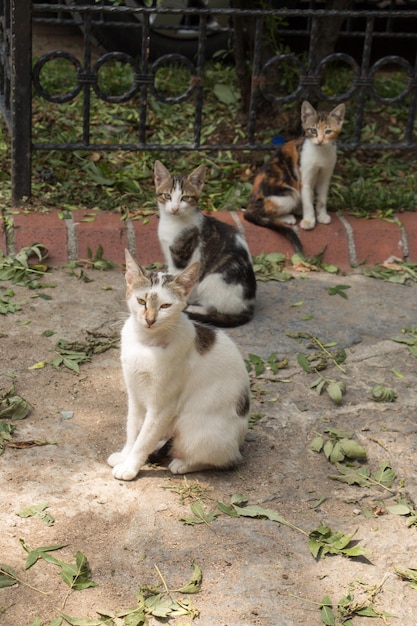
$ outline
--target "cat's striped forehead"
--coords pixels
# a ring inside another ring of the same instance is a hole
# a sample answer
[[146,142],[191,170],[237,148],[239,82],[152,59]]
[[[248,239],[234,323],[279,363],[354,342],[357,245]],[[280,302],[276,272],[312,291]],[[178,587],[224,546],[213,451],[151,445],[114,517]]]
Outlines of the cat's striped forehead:
[[154,271],[147,271],[146,276],[139,277],[131,284],[127,284],[127,297],[130,297],[133,293],[137,294],[140,293],[148,298],[151,294],[164,293],[167,289],[172,293],[180,292],[175,282],[175,277],[169,274],[162,272]]
[[146,272],[146,276],[139,276],[132,284],[132,289],[153,290],[157,290],[165,287],[169,287],[174,279],[174,277],[169,274],[163,272],[151,270]]
[[316,122],[318,125],[321,124],[325,124],[329,123],[329,113],[327,112],[321,111],[317,111],[317,117]]
[[200,195],[201,191],[194,185],[192,183],[188,177],[177,174],[172,174],[169,178],[159,184],[156,188],[156,193],[159,199],[165,194],[169,194],[173,197],[181,198],[187,196],[188,201],[192,203],[196,203]]
[[186,177],[178,174],[172,174],[160,183],[156,188],[157,193],[162,193],[171,192],[174,190],[184,191],[187,181]]
[[305,121],[304,126],[305,127],[311,126],[320,129],[324,129],[330,127],[336,127],[335,121],[333,117],[329,115],[329,113],[322,111],[318,111],[315,115],[311,115],[307,116]]
[[317,131],[320,134],[330,130],[337,136],[341,129],[343,124],[345,112],[344,104],[338,106],[330,112],[324,111],[317,111],[307,102],[303,102],[301,119],[303,128],[308,136],[313,129],[315,135]]
[[162,272],[155,271],[151,270],[152,271],[148,271],[146,278],[148,283],[150,287],[163,287],[171,283],[175,279],[172,275]]

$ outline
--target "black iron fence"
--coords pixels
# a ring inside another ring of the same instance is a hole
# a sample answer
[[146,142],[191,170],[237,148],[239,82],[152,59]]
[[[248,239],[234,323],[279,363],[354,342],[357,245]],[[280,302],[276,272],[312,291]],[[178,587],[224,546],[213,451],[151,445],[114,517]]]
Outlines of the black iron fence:
[[[348,138],[340,146],[346,149],[416,149],[417,73],[417,9],[410,9],[331,11],[315,8],[282,9],[258,10],[220,8],[210,9],[138,8],[139,2],[130,0],[129,6],[107,5],[103,2],[68,0],[66,5],[55,2],[36,4],[29,0],[0,0],[0,108],[11,135],[12,198],[15,203],[31,193],[31,158],[34,150],[127,150],[132,151],[239,150],[272,149],[271,139],[258,132],[259,112],[266,102],[288,106],[304,99],[331,104],[349,101],[354,112]],[[246,114],[246,130],[238,139],[210,142],[203,130],[205,71],[208,56],[216,50],[226,50],[232,40],[237,18],[241,24],[251,25],[252,35],[244,44],[251,47],[251,79]],[[124,103],[136,111],[134,139],[121,143],[95,140],[91,125],[91,107],[93,98],[109,103]],[[193,105],[193,136],[168,143],[149,136],[151,100],[168,106],[192,101]],[[62,140],[50,130],[46,141],[33,122],[33,103],[35,98],[46,101],[59,112],[59,105],[80,101],[81,134],[73,140]],[[80,55],[60,50],[51,50],[33,63],[32,54],[32,30],[35,24],[74,25],[83,32]],[[363,133],[367,102],[386,107],[395,105],[401,109],[403,121],[393,136],[376,141]],[[58,59],[65,61],[74,71],[74,82],[60,94],[44,85],[42,78],[46,65]],[[130,83],[122,92],[110,93],[101,86],[100,73],[106,64],[115,62],[130,69]],[[166,66],[175,67],[188,76],[185,87],[174,94],[167,94],[158,86],[157,73]],[[322,48],[323,27],[337,19],[341,25],[335,51],[317,59],[317,51]],[[272,19],[275,26],[275,32],[287,47],[265,60],[264,29]],[[333,66],[341,68],[349,78],[341,93],[328,88],[326,73]],[[395,92],[386,93],[382,87],[386,72],[398,74],[401,79]],[[287,73],[289,67],[292,75],[285,90],[275,88],[272,78]],[[106,45],[98,55],[93,53],[97,42]]]

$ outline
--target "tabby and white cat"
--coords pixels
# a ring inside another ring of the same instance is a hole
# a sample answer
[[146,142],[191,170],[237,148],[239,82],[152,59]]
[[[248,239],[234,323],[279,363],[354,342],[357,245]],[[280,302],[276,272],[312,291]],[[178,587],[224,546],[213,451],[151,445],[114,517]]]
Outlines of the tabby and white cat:
[[246,323],[253,317],[256,293],[256,282],[250,253],[243,233],[231,226],[204,214],[199,210],[198,205],[205,179],[205,166],[201,165],[187,175],[171,174],[160,161],[156,161],[154,167],[154,178],[160,219],[158,229],[159,239],[170,274],[177,274],[193,262],[200,262],[200,272],[195,287],[189,297],[189,304],[186,311],[191,318],[200,321],[212,323],[218,326],[235,326]]
[[[330,181],[336,162],[336,140],[342,128],[345,112],[345,104],[340,104],[329,113],[317,112],[309,102],[304,101],[301,110],[301,121],[305,136],[285,143],[280,148],[257,174],[244,216],[245,219],[258,225],[282,232],[283,223],[292,224],[296,222],[295,214],[302,212],[301,228],[308,230],[313,229],[317,221],[324,224],[330,223],[331,218],[327,212],[327,199]],[[301,242],[292,230],[296,238],[292,241],[296,248],[301,249]],[[315,194],[317,197],[315,210],[314,205]]]
[[134,479],[153,451],[162,447],[168,440],[172,439],[170,470],[173,474],[182,474],[212,468],[229,468],[241,460],[240,447],[244,440],[248,427],[248,416],[250,403],[248,374],[242,357],[235,343],[221,330],[191,320],[183,312],[189,295],[198,277],[199,265],[195,262],[176,276],[161,272],[149,272],[140,267],[126,250],[127,302],[130,314],[121,332],[121,362],[128,395],[127,439],[123,450],[107,458],[116,479],[127,480]]

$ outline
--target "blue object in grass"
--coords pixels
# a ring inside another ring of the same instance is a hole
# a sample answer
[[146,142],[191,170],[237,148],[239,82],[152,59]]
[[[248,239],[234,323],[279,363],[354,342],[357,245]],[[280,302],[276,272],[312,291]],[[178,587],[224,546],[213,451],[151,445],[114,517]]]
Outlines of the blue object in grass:
[[272,139],[272,144],[277,147],[282,145],[287,142],[286,141],[286,140],[283,136],[279,135],[274,135]]

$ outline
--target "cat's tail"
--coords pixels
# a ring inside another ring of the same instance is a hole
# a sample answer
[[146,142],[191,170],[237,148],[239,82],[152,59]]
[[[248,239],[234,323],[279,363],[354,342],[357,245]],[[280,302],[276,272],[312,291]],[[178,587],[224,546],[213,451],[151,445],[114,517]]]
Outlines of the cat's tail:
[[261,214],[247,210],[243,212],[244,219],[259,226],[273,230],[287,238],[293,246],[296,252],[303,253],[303,246],[296,232],[289,226],[277,218],[271,218]]
[[250,305],[240,312],[232,313],[223,313],[212,307],[208,308],[200,305],[190,305],[184,310],[190,319],[199,322],[225,328],[239,326],[247,323],[254,317],[254,305]]

